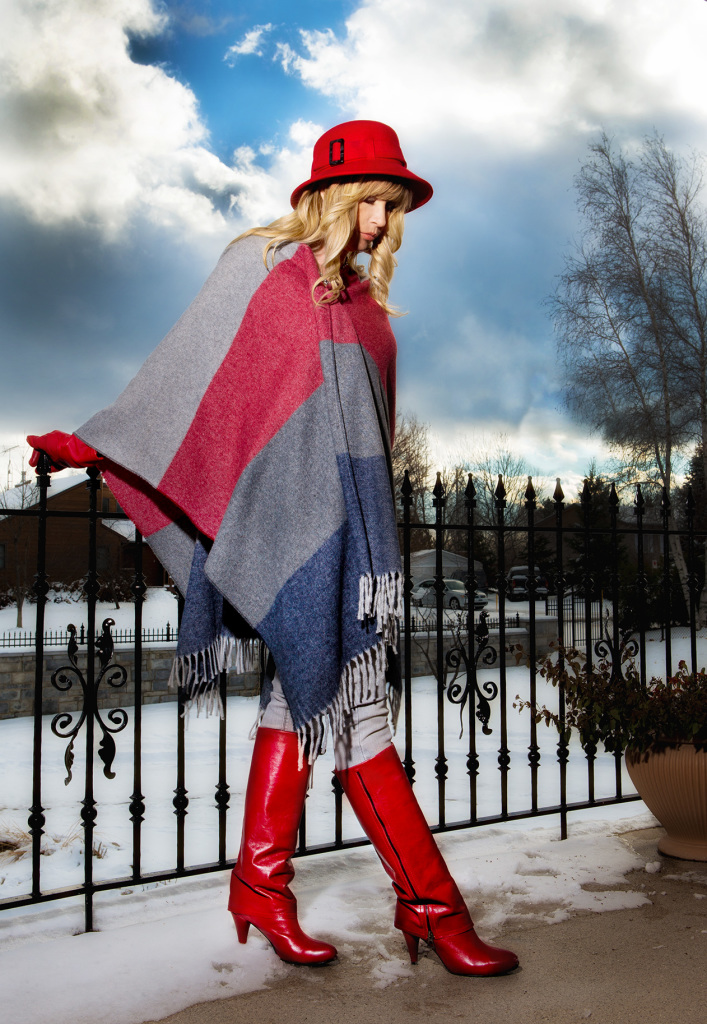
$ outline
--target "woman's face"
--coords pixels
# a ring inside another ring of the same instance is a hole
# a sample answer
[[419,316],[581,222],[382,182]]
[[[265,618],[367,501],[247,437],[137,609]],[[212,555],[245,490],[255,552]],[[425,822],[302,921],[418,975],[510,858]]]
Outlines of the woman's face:
[[377,238],[384,234],[387,228],[388,216],[396,204],[373,196],[361,201],[358,205],[357,226],[349,245],[350,251],[364,252],[371,248]]

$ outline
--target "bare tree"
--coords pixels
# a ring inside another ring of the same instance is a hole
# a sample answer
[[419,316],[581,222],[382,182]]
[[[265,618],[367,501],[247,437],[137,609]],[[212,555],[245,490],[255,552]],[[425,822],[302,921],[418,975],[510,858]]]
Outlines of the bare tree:
[[[707,440],[707,231],[701,199],[702,179],[698,157],[684,160],[672,153],[658,135],[645,141],[634,163],[604,135],[590,147],[590,157],[577,176],[575,186],[584,228],[575,252],[566,259],[565,270],[551,304],[565,376],[565,396],[568,407],[584,422],[602,433],[633,477],[639,471],[657,480],[670,495],[676,461],[694,442]],[[687,570],[678,537],[671,537],[671,553],[687,595]]]
[[[464,466],[472,474],[475,487],[479,522],[490,525],[497,521],[496,494],[500,477],[505,491],[505,503],[504,520],[509,526],[525,525],[525,495],[531,470],[523,456],[513,451],[507,435],[500,434],[492,438],[482,437],[472,453],[465,458]],[[541,502],[544,491],[543,481],[537,481],[535,485],[537,500]]]
[[[474,443],[472,452],[466,451],[461,458],[460,466],[465,476],[471,474],[474,487],[476,504],[475,521],[480,526],[494,527],[498,523],[497,490],[501,479],[505,493],[504,523],[511,527],[523,527],[527,524],[526,495],[529,480],[530,468],[523,456],[513,451],[507,435],[501,434],[493,437],[482,437]],[[505,538],[507,560],[509,564],[521,560],[525,537],[519,533],[508,533]],[[482,535],[478,538],[485,550],[485,561],[496,562],[494,550],[496,544],[495,534]],[[536,479],[534,483],[538,504],[542,502],[545,492],[544,481]],[[499,571],[503,571],[504,566],[498,566]]]
[[[444,467],[440,472],[440,481],[445,491],[445,523],[449,525],[465,525],[468,520],[468,510],[466,502],[466,495],[469,479],[469,472],[463,463],[457,463],[449,467]],[[467,555],[467,539],[465,531],[445,530],[442,543],[444,549],[463,555]]]
[[689,440],[697,443],[707,474],[707,320],[707,221],[701,199],[703,176],[699,158],[695,155],[685,161],[668,150],[662,139],[655,137],[645,143],[643,162],[651,188],[651,200],[655,204],[657,227],[656,235],[663,285],[660,292],[660,309],[675,355],[671,368],[671,382],[676,399],[683,407],[688,418]]
[[[396,417],[395,440],[392,453],[393,477],[396,497],[400,494],[406,469],[408,471],[412,492],[411,521],[423,526],[429,522],[430,446],[428,425],[420,422],[415,416],[398,413]],[[427,529],[412,530],[411,541],[412,550],[424,549],[429,546],[429,535]]]

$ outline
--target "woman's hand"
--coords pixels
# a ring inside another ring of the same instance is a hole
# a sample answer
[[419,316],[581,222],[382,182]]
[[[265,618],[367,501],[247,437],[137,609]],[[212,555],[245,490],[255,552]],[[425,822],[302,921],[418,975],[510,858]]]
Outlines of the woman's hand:
[[34,450],[29,461],[30,466],[37,467],[41,451],[46,453],[51,461],[53,470],[60,470],[67,467],[76,468],[84,468],[88,466],[100,466],[105,459],[75,435],[55,430],[43,435],[27,435],[27,441]]

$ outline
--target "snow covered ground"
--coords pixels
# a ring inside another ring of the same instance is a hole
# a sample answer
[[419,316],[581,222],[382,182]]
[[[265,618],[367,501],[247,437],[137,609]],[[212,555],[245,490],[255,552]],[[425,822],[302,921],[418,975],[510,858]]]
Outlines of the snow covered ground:
[[[100,897],[97,932],[81,935],[79,901],[0,914],[0,988],[5,1019],[15,1024],[51,1020],[53,1024],[130,1024],[162,1017],[197,1002],[227,997],[264,987],[298,969],[282,964],[262,937],[252,929],[247,945],[240,946],[225,906],[228,876],[220,874],[157,886],[125,888]],[[442,850],[471,907],[480,934],[490,939],[506,924],[522,921],[558,922],[578,910],[602,911],[637,907],[648,901],[644,892],[611,890],[634,867],[654,871],[657,865],[643,864],[615,833],[655,823],[648,813],[612,822],[602,820],[573,822],[569,840],[560,843],[556,824],[495,827],[440,836]],[[371,987],[382,987],[412,974],[400,935],[393,929],[393,892],[372,850],[366,848],[298,859],[295,885],[303,927],[336,943],[340,958],[358,961]]]
[[[176,597],[168,590],[158,587],[149,587],[143,603],[143,629],[164,629],[168,622],[171,627],[176,627],[178,618]],[[65,631],[68,623],[73,623],[79,629],[87,624],[86,602],[60,601],[51,600],[54,595],[51,591],[45,609],[45,632]],[[18,634],[35,632],[36,606],[26,601],[23,607],[23,627],[17,630],[16,623],[17,612],[14,605],[0,610],[0,638],[17,638]],[[98,602],[96,608],[96,621],[98,628],[105,618],[112,618],[116,624],[113,632],[134,629],[135,609],[134,604],[123,602],[118,610],[113,602]],[[30,647],[0,647],[0,653],[18,653]]]

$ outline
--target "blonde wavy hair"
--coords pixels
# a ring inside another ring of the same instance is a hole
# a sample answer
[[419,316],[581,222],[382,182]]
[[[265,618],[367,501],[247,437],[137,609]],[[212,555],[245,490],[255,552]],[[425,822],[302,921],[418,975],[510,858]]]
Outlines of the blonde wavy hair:
[[[358,179],[350,182],[335,182],[320,190],[308,190],[303,193],[295,210],[266,226],[253,228],[239,236],[234,241],[254,235],[270,238],[263,255],[265,265],[274,264],[277,249],[291,242],[306,243],[316,252],[324,251],[324,270],[312,288],[312,297],[316,304],[336,302],[345,288],[342,270],[347,266],[362,279],[366,277],[370,280],[370,294],[389,315],[402,315],[387,303],[390,283],[397,264],[394,255],[402,243],[405,213],[409,210],[413,200],[412,192],[400,183],[379,179]],[[359,203],[370,198],[382,199],[390,206],[386,230],[374,241],[370,251],[370,261],[367,273],[357,261],[358,253],[345,250],[356,229]],[[315,298],[315,291],[321,284],[327,289],[321,297]]]

